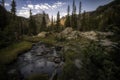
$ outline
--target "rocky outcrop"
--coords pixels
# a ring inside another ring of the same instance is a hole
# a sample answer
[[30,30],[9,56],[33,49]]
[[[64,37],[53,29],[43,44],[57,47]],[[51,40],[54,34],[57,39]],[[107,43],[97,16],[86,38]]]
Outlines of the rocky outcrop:
[[58,37],[63,37],[69,40],[71,39],[75,39],[79,37],[80,36],[80,32],[79,31],[75,31],[71,28],[66,28],[66,29],[62,31],[62,32],[58,34]]
[[66,17],[67,16],[65,16],[61,18],[60,21],[61,25],[65,26],[63,25],[65,25]]
[[92,31],[84,32],[76,31],[71,28],[66,28],[65,30],[60,33],[59,34],[60,38],[62,35],[62,39],[64,36],[65,39],[70,40],[81,38],[81,37],[89,39],[95,41],[99,41],[99,43],[103,46],[109,47],[114,45],[115,44],[117,43],[110,41],[112,40],[107,39],[107,36],[112,36],[115,34],[111,32],[104,32]]
[[83,37],[93,40],[97,40],[97,33],[93,31],[88,31],[90,32],[82,32],[79,34]]
[[94,31],[82,32],[74,30],[71,28],[67,28],[58,34],[57,35],[58,37],[62,37],[63,39],[63,37],[67,39],[67,40],[76,39],[82,37],[92,40],[97,41],[100,39],[102,39],[100,40],[107,38],[105,37],[115,35],[111,32],[102,32]]
[[[43,16],[43,14],[35,14],[37,15],[33,15],[33,17],[36,23],[37,28],[37,32],[41,31],[40,30],[41,25]],[[47,25],[50,23],[49,15],[47,14],[45,14],[45,18]]]
[[[92,31],[82,32],[74,30],[71,28],[69,27],[65,29],[61,32],[59,33],[53,33],[50,35],[53,35],[57,37],[57,39],[62,40],[60,39],[68,40],[72,40],[76,39],[83,38],[89,39],[95,41],[100,41],[100,44],[104,46],[109,46],[115,43],[113,43],[113,42],[107,39],[107,36],[111,36],[115,34],[111,32],[104,32]],[[49,32],[42,32],[38,34],[37,37],[45,38],[46,37],[49,35],[51,34]]]
[[76,39],[80,37],[84,37],[92,40],[97,40],[97,33],[93,31],[86,32],[82,32],[74,30],[71,28],[67,28],[60,33],[59,34],[58,36],[60,36],[64,37],[69,40],[72,39]]

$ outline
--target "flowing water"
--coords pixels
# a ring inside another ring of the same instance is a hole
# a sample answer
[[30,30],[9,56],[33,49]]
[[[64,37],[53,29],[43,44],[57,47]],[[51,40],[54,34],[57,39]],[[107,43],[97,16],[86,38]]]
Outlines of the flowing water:
[[53,71],[56,71],[56,74],[60,75],[62,71],[62,66],[64,63],[62,60],[62,59],[60,55],[60,50],[59,48],[57,52],[56,47],[54,47],[48,46],[40,42],[35,44],[34,44],[31,50],[25,53],[24,53],[18,57],[18,58],[12,65],[11,63],[10,69],[8,73],[10,74],[14,74],[15,72],[19,72],[19,74],[23,79],[24,77],[24,79],[33,74],[48,74],[49,76],[50,77],[54,75],[51,75],[55,72]]

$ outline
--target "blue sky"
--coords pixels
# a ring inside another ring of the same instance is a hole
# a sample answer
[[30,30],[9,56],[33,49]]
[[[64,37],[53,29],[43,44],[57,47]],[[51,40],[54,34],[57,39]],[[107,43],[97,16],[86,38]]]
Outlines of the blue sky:
[[[18,16],[22,16],[28,18],[29,16],[29,9],[33,9],[32,10],[33,15],[40,13],[42,13],[44,11],[49,14],[50,17],[53,15],[55,18],[58,11],[60,11],[60,13],[61,17],[66,15],[67,13],[67,7],[69,4],[72,12],[72,4],[73,0],[15,0],[17,5],[17,14]],[[77,7],[77,12],[78,14],[78,10],[79,2],[81,1],[82,3],[82,11],[86,10],[87,11],[91,11],[95,10],[98,6],[107,4],[108,3],[112,1],[112,0],[79,0],[75,0],[76,3],[75,3]],[[11,5],[11,0],[5,0],[5,4],[8,11],[9,10],[11,9],[10,3]]]

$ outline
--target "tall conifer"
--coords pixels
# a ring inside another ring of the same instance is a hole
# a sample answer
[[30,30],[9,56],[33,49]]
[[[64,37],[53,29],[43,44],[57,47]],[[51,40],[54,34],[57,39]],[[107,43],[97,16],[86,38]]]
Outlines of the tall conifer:
[[67,17],[65,23],[65,27],[71,27],[70,22],[70,6],[68,5],[67,13]]
[[11,6],[12,8],[11,9],[11,13],[14,15],[16,15],[16,4],[15,0],[12,0]]

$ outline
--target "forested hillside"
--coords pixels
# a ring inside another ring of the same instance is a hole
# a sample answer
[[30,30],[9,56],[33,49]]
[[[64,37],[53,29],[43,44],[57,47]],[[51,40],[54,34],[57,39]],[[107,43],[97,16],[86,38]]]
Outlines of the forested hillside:
[[[119,32],[120,30],[119,26],[120,26],[119,22],[120,16],[120,1],[118,0],[116,0],[106,5],[103,5],[99,7],[94,11],[88,12],[84,11],[80,16],[80,14],[76,15],[78,14],[75,15],[79,17],[75,19],[78,19],[78,24],[79,23],[81,23],[80,27],[80,31],[88,31],[93,30],[106,31],[110,31]],[[62,23],[63,21],[65,26],[66,24],[64,20],[68,20],[66,18],[68,17],[63,17],[61,20]],[[70,16],[70,19],[72,19],[72,15],[68,15]],[[70,26],[67,27],[73,26],[72,25],[71,23]],[[79,20],[79,18],[80,18],[82,19]]]
[[[114,1],[110,3],[109,4],[98,7],[95,11],[88,13],[83,13],[87,16],[85,17],[86,19],[86,24],[83,24],[83,26],[87,26],[85,27],[91,30],[95,30],[94,29],[96,30],[105,31],[112,31],[117,32],[115,31],[120,32],[116,30],[120,30],[119,26],[120,26],[119,22],[120,16],[119,12],[120,10],[120,1]],[[86,31],[87,29],[85,29]]]
[[[7,11],[6,10],[5,8],[0,5],[0,14],[1,12],[0,17],[0,33],[1,37],[0,38],[1,38],[0,45],[1,49],[3,46],[6,46],[12,43],[14,39],[15,40],[19,40],[22,39],[22,36],[25,35],[33,35],[34,32],[37,32],[34,34],[36,34],[38,33],[42,30],[40,29],[42,25],[41,26],[43,18],[43,14],[38,14],[33,16],[32,14],[32,19],[33,17],[32,21],[30,18],[19,17],[15,15],[14,15],[11,13]],[[46,27],[49,22],[49,16],[47,15],[45,15],[46,23]],[[30,34],[30,30],[32,29],[35,31],[31,34]],[[31,26],[33,27],[30,27]]]
[[0,35],[1,35],[0,39],[1,37],[0,41],[1,39],[0,44],[1,49],[3,46],[6,46],[10,44],[10,42],[11,44],[13,40],[17,40],[17,38],[19,38],[23,35],[28,33],[28,19],[26,19],[22,17],[17,17],[17,16],[10,13],[11,12],[6,11],[6,9],[0,5],[0,14],[1,12],[0,17]]

